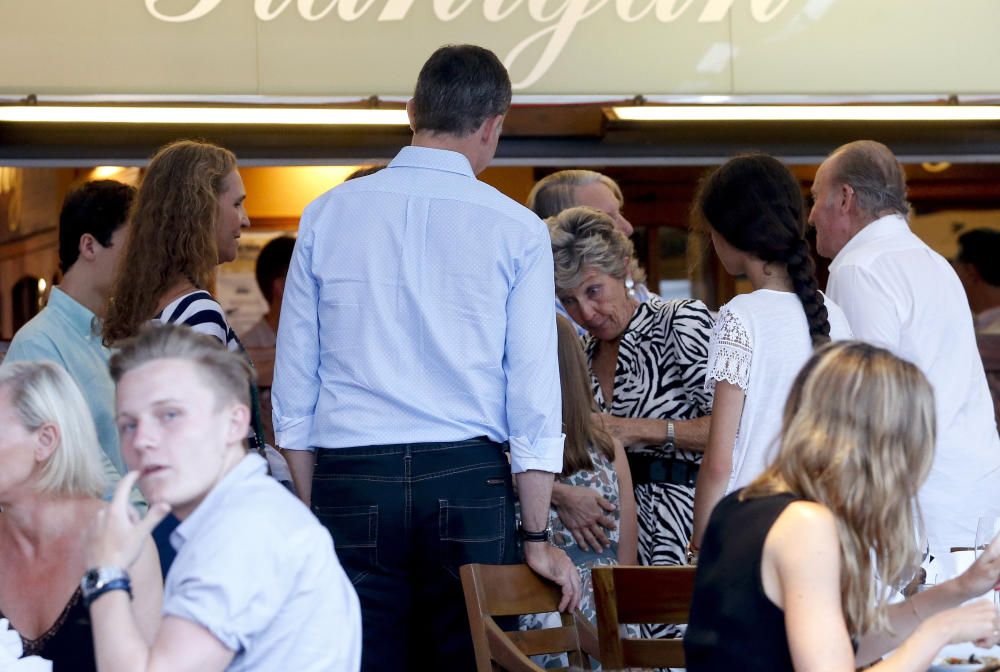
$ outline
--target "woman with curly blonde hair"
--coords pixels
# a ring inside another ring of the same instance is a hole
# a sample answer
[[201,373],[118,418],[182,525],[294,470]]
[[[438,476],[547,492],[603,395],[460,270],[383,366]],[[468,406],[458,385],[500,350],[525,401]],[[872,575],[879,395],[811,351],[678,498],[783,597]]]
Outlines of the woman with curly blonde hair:
[[[110,346],[137,335],[144,324],[180,324],[218,339],[230,351],[243,352],[242,344],[226,319],[224,310],[213,295],[217,266],[236,259],[241,230],[250,226],[244,206],[246,195],[234,154],[226,149],[206,142],[181,140],[163,146],[152,157],[133,203],[129,238],[118,268],[103,329],[104,342]],[[154,532],[165,573],[175,555],[167,538],[178,521],[172,516]],[[264,444],[258,397],[253,386],[251,448],[264,453]]]
[[104,341],[110,345],[137,334],[140,327],[151,320],[166,323],[183,323],[196,330],[219,338],[230,350],[240,350],[239,342],[213,295],[217,265],[236,259],[241,229],[250,226],[244,207],[245,193],[234,155],[224,148],[204,142],[181,140],[160,148],[151,160],[133,205],[129,240],[114,283],[112,298],[104,325]]
[[890,606],[889,595],[915,575],[920,556],[916,534],[919,513],[915,497],[929,470],[933,455],[935,427],[933,394],[929,383],[915,366],[873,345],[851,341],[824,346],[813,355],[795,380],[784,413],[781,444],[776,460],[754,481],[724,498],[712,513],[702,547],[689,626],[685,638],[687,669],[691,672],[739,669],[775,672],[795,670],[852,671],[894,649],[896,653],[870,670],[924,672],[945,644],[973,641],[980,646],[993,646],[1000,638],[1000,616],[989,600],[957,606],[1000,585],[1000,544],[995,540],[965,574]]

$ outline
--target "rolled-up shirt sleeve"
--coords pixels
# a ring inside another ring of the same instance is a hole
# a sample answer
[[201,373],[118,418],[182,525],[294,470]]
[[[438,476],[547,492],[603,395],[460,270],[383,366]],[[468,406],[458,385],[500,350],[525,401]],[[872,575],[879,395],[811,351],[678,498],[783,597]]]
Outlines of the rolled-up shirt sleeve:
[[550,241],[545,226],[539,223],[537,235],[532,236],[520,264],[507,300],[506,342],[503,365],[507,380],[506,405],[512,470],[515,474],[530,470],[558,473],[563,470],[563,450],[564,436],[561,431],[561,392],[558,369],[556,325],[555,321],[553,264]]
[[319,376],[319,288],[315,277],[311,270],[314,237],[308,210],[304,213],[285,284],[277,339],[274,376],[272,391],[272,412],[276,443],[282,448],[294,450],[312,450],[310,439],[321,382]]

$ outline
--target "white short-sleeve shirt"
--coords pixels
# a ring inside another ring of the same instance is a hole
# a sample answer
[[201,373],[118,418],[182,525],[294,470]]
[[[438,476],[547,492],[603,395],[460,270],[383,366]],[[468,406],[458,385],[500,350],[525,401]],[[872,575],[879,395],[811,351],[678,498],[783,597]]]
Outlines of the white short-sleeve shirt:
[[197,508],[170,536],[178,554],[166,578],[162,614],[192,621],[207,629],[236,655],[227,671],[294,670],[298,672],[356,672],[360,666],[361,640],[360,606],[355,592],[337,560],[329,533],[303,504],[266,474],[266,462],[256,454],[249,454],[220,481]]
[[937,420],[937,437],[933,467],[919,494],[932,554],[947,554],[952,546],[970,546],[974,542],[978,517],[1000,513],[1000,448],[993,405],[974,334],[972,315],[962,285],[950,263],[913,234],[903,216],[889,215],[867,225],[844,246],[831,263],[827,293],[842,307],[857,338],[883,347],[918,366],[933,386]]
[[[734,447],[732,470],[726,493],[745,486],[762,473],[775,454],[780,433],[783,410],[794,379],[813,351],[807,320],[801,301],[795,293],[761,289],[748,294],[739,295],[722,307],[709,346],[707,387],[713,387],[716,381],[723,380],[741,388],[745,394],[744,406]],[[830,324],[831,340],[843,340],[852,337],[844,312],[833,302],[824,297]]]

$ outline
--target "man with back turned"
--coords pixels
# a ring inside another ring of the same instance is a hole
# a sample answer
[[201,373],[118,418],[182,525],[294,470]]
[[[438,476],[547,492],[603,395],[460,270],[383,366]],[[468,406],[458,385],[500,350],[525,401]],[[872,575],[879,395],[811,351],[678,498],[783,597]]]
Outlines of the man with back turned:
[[575,606],[579,595],[579,576],[565,554],[545,542],[553,474],[562,471],[561,401],[557,367],[552,256],[547,229],[530,211],[475,178],[493,158],[512,93],[507,72],[493,53],[473,45],[441,47],[423,66],[408,111],[414,136],[384,171],[345,183],[320,197],[305,209],[286,285],[278,337],[273,402],[276,440],[287,452],[298,491],[332,532],[339,555],[361,598],[363,621],[362,670],[467,670],[476,668],[457,568],[466,563],[518,563],[511,472],[517,480],[523,525],[524,559],[534,570],[563,586],[563,608]]

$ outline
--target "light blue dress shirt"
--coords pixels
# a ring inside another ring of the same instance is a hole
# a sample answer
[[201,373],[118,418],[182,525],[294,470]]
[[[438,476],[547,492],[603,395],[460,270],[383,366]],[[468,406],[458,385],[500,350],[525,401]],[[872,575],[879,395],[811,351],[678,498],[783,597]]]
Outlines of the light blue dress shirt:
[[79,386],[87,402],[96,426],[98,438],[106,458],[105,471],[113,483],[127,470],[120,453],[114,406],[115,389],[108,367],[111,351],[102,344],[99,324],[94,313],[58,288],[53,286],[45,308],[16,333],[5,358],[4,362],[48,360],[61,365]]
[[457,441],[481,436],[510,443],[513,473],[531,469],[553,472],[562,471],[561,401],[556,346],[552,253],[547,228],[532,212],[476,179],[465,156],[451,151],[406,146],[384,171],[340,185],[308,205],[303,215],[283,298],[272,397],[276,442],[288,449],[337,448],[387,444]]
[[178,552],[165,580],[162,613],[202,625],[235,654],[227,672],[282,670],[301,672],[355,672],[360,668],[361,642],[361,618],[358,597],[336,557],[329,533],[302,503],[267,474],[266,461],[251,452],[226,474],[187,518],[172,532],[170,542]]

